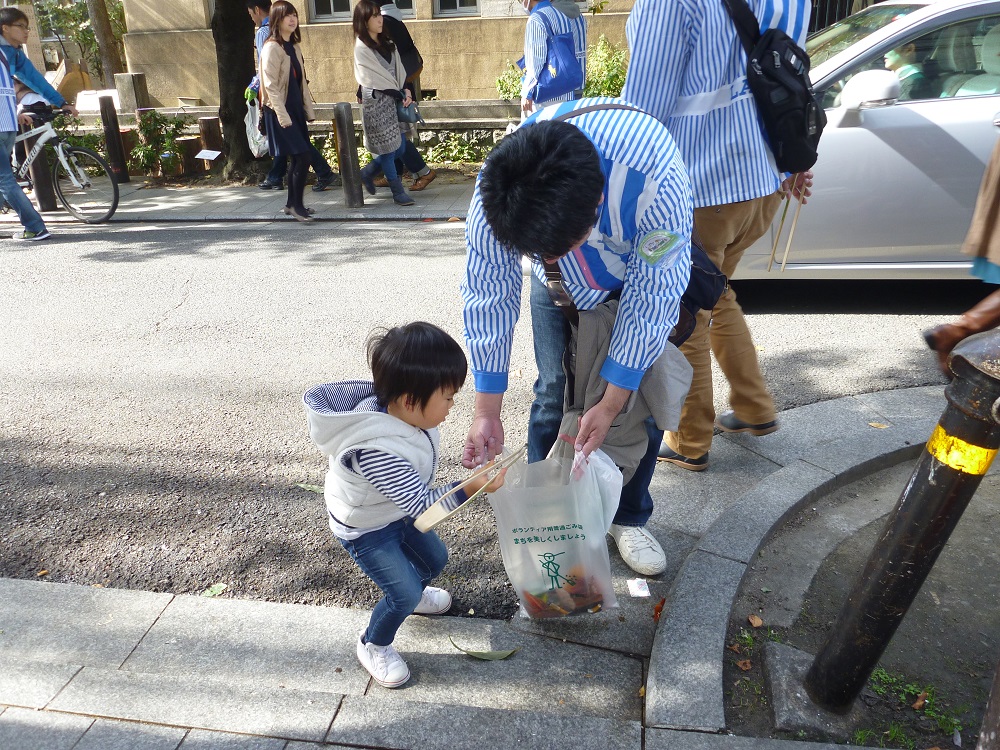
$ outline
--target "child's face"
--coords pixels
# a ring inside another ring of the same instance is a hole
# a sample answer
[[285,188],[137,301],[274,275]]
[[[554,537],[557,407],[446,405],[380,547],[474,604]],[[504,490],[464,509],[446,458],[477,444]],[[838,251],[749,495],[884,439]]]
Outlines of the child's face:
[[406,396],[400,399],[403,417],[407,423],[425,430],[439,426],[447,417],[454,402],[454,397],[457,391],[449,388],[444,388],[436,391],[431,397],[427,404],[422,408],[415,404],[411,405],[406,405]]

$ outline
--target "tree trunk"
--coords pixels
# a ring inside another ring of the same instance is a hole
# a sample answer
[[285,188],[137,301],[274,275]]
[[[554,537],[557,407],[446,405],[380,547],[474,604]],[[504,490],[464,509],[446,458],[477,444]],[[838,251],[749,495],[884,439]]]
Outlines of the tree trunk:
[[215,10],[212,21],[212,31],[216,46],[220,99],[219,115],[223,131],[226,161],[223,172],[224,179],[243,179],[251,173],[250,165],[253,158],[246,136],[244,118],[247,110],[244,92],[254,74],[253,24],[246,10],[245,0],[216,0]]
[[105,0],[85,0],[88,10],[92,26],[98,47],[102,68],[102,77],[106,88],[112,88],[116,85],[114,75],[125,71],[118,42],[113,33],[106,5]]

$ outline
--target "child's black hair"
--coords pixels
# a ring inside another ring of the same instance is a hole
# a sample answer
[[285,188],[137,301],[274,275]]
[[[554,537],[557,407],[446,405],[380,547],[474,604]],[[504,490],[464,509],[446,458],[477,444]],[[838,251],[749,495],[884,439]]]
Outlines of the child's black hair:
[[458,391],[464,384],[469,366],[464,351],[455,339],[435,325],[420,321],[388,329],[377,330],[369,336],[366,347],[374,382],[374,391],[380,405],[386,406],[404,396],[409,397],[413,404],[423,409],[438,390],[448,388]]

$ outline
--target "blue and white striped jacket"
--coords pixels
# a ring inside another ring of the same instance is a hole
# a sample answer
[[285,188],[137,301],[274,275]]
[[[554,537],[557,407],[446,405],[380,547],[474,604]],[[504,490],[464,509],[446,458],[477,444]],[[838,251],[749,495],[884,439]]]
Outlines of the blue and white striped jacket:
[[[555,35],[571,32],[573,36],[576,55],[582,70],[586,73],[586,22],[584,17],[570,18],[552,6],[549,0],[542,0],[531,10],[525,31],[524,52],[525,71],[522,82],[521,95],[523,99],[528,99],[530,93],[537,83],[537,79],[546,61],[548,33],[544,24],[540,17],[544,15]],[[573,91],[543,102],[536,102],[537,106],[542,107],[561,101],[571,100],[574,96]]]
[[[622,98],[658,118],[669,128],[690,171],[695,208],[727,204],[772,194],[780,185],[780,176],[761,130],[758,114],[746,80],[747,57],[737,37],[735,27],[721,0],[636,0],[626,25],[631,59]],[[804,49],[811,7],[807,0],[747,0],[763,30],[780,27]]]
[[[593,309],[617,289],[622,292],[608,357],[600,373],[609,383],[635,391],[645,372],[663,351],[678,315],[679,302],[690,276],[690,241],[693,209],[686,169],[669,132],[651,116],[633,110],[611,109],[585,113],[568,121],[590,138],[600,155],[605,178],[604,197],[594,231],[580,249],[558,260],[564,284],[579,309]],[[466,276],[462,286],[466,340],[477,393],[503,393],[506,389],[514,326],[519,316],[522,279],[520,256],[500,246],[486,221],[477,184],[468,215]],[[610,98],[591,98],[550,106],[528,117],[521,128],[596,103],[621,102]],[[657,248],[670,250],[654,262],[647,261],[646,251]],[[535,263],[532,271],[540,278],[545,278],[541,264]]]

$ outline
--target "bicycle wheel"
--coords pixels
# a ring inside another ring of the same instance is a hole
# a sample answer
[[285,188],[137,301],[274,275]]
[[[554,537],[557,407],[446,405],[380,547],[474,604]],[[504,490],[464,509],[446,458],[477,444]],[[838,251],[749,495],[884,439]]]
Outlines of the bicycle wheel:
[[99,223],[108,220],[116,210],[119,199],[119,189],[115,178],[108,164],[96,153],[88,149],[76,147],[64,147],[63,152],[73,174],[69,175],[57,154],[53,169],[53,184],[57,196],[68,212],[78,219],[86,223]]

